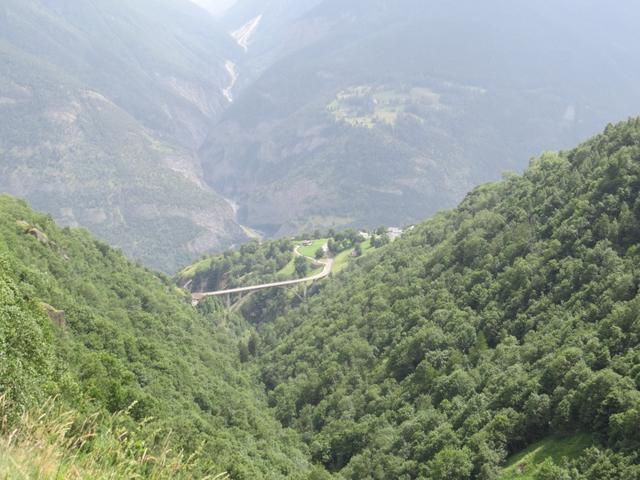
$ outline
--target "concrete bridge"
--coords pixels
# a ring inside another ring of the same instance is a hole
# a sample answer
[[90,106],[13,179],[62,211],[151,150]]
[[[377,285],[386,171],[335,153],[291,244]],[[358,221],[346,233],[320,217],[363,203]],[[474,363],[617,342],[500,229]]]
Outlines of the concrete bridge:
[[[246,294],[253,292],[272,288],[285,287],[302,284],[305,284],[305,297],[306,295],[306,283],[313,282],[325,278],[330,274],[333,266],[333,257],[323,261],[318,261],[311,259],[315,262],[320,263],[324,265],[322,272],[305,278],[268,283],[258,285],[208,292],[200,292],[192,294],[192,303],[195,307],[203,299],[209,297],[226,297],[227,306],[231,307],[233,295],[241,298]],[[296,254],[300,255],[296,249]]]

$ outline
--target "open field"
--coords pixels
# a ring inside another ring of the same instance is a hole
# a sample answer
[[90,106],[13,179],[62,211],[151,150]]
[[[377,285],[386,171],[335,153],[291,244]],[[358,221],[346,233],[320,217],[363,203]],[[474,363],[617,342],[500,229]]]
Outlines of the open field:
[[333,116],[336,121],[344,122],[352,126],[359,127],[373,128],[378,124],[395,125],[400,114],[406,113],[409,107],[418,106],[430,109],[440,109],[440,95],[426,87],[416,88],[397,88],[381,86],[363,85],[343,90],[327,107],[327,111]]
[[308,257],[315,258],[315,254],[318,249],[322,247],[327,243],[328,239],[324,238],[325,239],[318,239],[312,241],[311,245],[307,246],[302,246],[301,242],[300,245],[299,252],[303,255]]
[[333,273],[339,273],[348,265],[349,261],[352,257],[351,256],[353,249],[349,249],[342,252],[335,256],[333,269]]
[[587,434],[576,434],[568,436],[553,436],[545,439],[532,445],[523,451],[509,458],[501,476],[499,480],[533,480],[539,469],[546,459],[550,459],[558,465],[562,465],[563,458],[573,459],[578,457],[583,450],[594,444],[593,438]]
[[[289,279],[294,278],[295,274],[295,264],[294,266],[295,255],[288,264],[276,274],[279,279]],[[309,267],[309,271],[308,275],[311,276],[317,274],[321,272],[323,268],[323,265],[313,269],[313,264],[309,259],[308,261]]]

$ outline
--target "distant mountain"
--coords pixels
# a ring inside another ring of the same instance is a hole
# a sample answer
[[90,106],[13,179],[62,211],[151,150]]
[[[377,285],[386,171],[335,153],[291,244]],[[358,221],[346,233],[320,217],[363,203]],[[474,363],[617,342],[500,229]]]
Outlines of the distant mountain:
[[247,240],[242,223],[274,236],[321,227],[369,227],[415,223],[441,208],[452,207],[473,184],[498,178],[504,170],[521,170],[529,157],[544,148],[565,148],[594,133],[600,125],[640,112],[640,64],[629,60],[640,56],[637,28],[640,9],[628,0],[606,5],[596,1],[562,0],[558,2],[406,0],[237,0],[219,17],[202,11],[228,7],[226,2],[200,0],[198,5],[187,0],[93,1],[76,5],[62,0],[5,0],[0,10],[0,190],[24,197],[63,224],[83,226],[146,264],[171,272],[202,254]]
[[201,181],[200,165],[195,153],[213,122],[229,102],[224,93],[231,80],[226,64],[242,51],[203,10],[187,2],[168,0],[69,2],[58,0],[5,0],[0,9],[0,190],[27,198],[38,208],[44,209],[64,224],[85,226],[104,239],[149,264],[169,271],[204,252],[245,239],[242,229],[236,224],[232,207]]
[[224,16],[222,22],[230,32],[259,19],[245,45],[244,68],[234,102],[213,129],[200,152],[206,180],[215,189],[239,203],[241,221],[275,235],[321,225],[356,226],[411,223],[456,203],[472,185],[499,177],[504,170],[521,170],[529,157],[545,148],[565,148],[594,133],[602,123],[622,119],[640,111],[640,64],[628,60],[640,56],[636,27],[640,11],[631,1],[607,5],[592,1],[529,2],[521,1],[458,2],[405,0],[395,2],[355,0],[347,3],[335,0],[301,2],[241,0]]
[[309,23],[302,20],[313,8],[322,3],[322,0],[238,0],[224,14],[219,20],[246,54],[242,59],[243,75],[239,80],[239,88],[249,85],[262,73],[281,58],[315,41],[328,33],[326,26],[323,21],[317,23],[313,20]]

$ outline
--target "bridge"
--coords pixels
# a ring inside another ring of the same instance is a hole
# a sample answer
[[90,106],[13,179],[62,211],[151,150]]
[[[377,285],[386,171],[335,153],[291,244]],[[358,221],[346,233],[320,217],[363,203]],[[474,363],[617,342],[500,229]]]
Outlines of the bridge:
[[[309,257],[305,257],[317,263],[323,264],[323,270],[319,273],[305,278],[281,281],[262,284],[258,285],[234,288],[209,292],[204,292],[192,293],[192,305],[197,306],[204,298],[211,297],[226,297],[228,307],[231,308],[231,298],[235,295],[241,298],[246,294],[267,289],[297,285],[301,284],[305,284],[305,297],[306,295],[306,284],[325,278],[331,273],[334,261],[332,257],[322,261],[318,261]],[[302,256],[296,247],[295,252],[297,255]]]

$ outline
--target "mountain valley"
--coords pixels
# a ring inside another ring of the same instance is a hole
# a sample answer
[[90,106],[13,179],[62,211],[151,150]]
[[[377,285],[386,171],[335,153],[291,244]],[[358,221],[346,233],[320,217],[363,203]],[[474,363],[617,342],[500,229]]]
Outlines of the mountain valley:
[[[219,299],[209,297],[193,309],[189,296],[165,276],[136,265],[84,231],[57,227],[50,217],[32,212],[24,203],[7,196],[0,197],[0,331],[5,361],[0,368],[3,416],[9,418],[53,394],[74,407],[80,423],[95,411],[105,428],[115,419],[151,453],[168,447],[158,432],[174,431],[170,444],[190,455],[194,463],[177,461],[172,479],[227,472],[231,479],[278,478],[323,479],[401,478],[412,479],[510,479],[529,472],[537,479],[634,479],[640,474],[634,454],[638,447],[637,421],[640,410],[639,302],[640,282],[637,266],[640,241],[640,119],[608,126],[604,133],[568,152],[543,154],[521,175],[475,188],[455,210],[442,213],[350,263],[345,270],[319,282],[305,299],[291,290],[265,291],[238,311],[227,310]],[[284,240],[213,258],[195,270],[207,281],[224,276],[241,280],[259,264],[285,265],[290,259],[290,243]],[[52,444],[63,451],[55,462],[59,471],[103,467],[102,442],[88,444],[79,457],[72,446]],[[122,468],[156,469],[158,479],[166,469],[122,446],[112,451]],[[11,458],[0,456],[0,470],[16,464],[35,432],[29,429],[8,442]],[[327,240],[306,244],[305,255]],[[40,468],[41,453],[29,468]]]
[[0,479],[305,480],[640,480],[640,82],[640,8],[634,2],[487,0],[347,0],[1,0],[0,5]]

